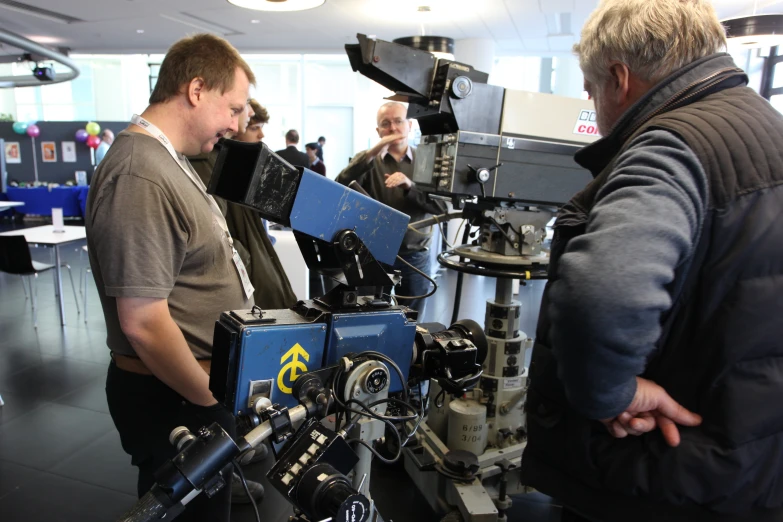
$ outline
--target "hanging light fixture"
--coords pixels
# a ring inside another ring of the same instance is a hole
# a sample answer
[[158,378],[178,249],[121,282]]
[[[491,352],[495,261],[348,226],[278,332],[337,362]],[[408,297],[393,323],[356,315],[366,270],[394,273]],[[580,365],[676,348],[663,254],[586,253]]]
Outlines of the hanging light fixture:
[[726,28],[729,47],[749,48],[766,48],[783,45],[783,15],[775,14],[757,15],[731,19],[722,22]]
[[738,49],[769,48],[783,44],[783,15],[757,15],[758,7],[758,0],[754,0],[753,12],[751,16],[730,19],[722,21],[727,31],[728,47]]
[[454,41],[452,38],[439,36],[412,36],[394,39],[393,42],[402,45],[433,53],[436,57],[454,61]]
[[265,11],[301,11],[315,8],[324,4],[326,0],[228,0],[228,2],[236,6],[254,10]]

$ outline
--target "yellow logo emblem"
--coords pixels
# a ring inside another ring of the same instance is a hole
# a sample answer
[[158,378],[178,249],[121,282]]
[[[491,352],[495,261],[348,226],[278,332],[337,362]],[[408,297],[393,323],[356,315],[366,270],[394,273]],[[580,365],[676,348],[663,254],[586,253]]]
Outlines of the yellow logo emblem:
[[[280,363],[283,365],[277,377],[277,383],[278,387],[283,393],[292,394],[292,388],[286,385],[286,380],[292,385],[301,374],[308,371],[306,364],[299,359],[300,357],[309,363],[309,354],[297,343],[281,357]],[[288,359],[290,359],[289,363],[283,364]]]

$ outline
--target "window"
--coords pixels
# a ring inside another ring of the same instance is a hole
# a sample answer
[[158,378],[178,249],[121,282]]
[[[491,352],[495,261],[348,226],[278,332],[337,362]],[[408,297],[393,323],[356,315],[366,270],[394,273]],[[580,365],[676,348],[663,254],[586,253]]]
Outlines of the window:
[[541,70],[542,59],[539,57],[519,56],[517,57],[502,57],[496,58],[490,77],[490,83],[510,89],[537,92],[540,90]]

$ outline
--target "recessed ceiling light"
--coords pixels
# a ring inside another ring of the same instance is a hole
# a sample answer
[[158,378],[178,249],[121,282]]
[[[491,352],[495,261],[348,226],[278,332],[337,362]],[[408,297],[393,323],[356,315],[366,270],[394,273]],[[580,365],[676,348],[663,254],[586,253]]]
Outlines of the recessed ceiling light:
[[143,34],[145,32],[144,29],[138,29],[135,31],[139,34]]
[[228,0],[228,2],[236,6],[254,10],[265,11],[299,11],[306,10],[318,7],[324,4],[326,0]]
[[37,43],[47,45],[63,43],[63,40],[60,38],[48,36],[42,36],[36,35],[27,37]]
[[721,21],[727,30],[727,42],[730,49],[737,48],[746,49],[778,46],[783,44],[783,15],[757,15]]
[[251,20],[252,25],[253,24],[257,24],[260,23],[260,20],[256,19],[255,19]]

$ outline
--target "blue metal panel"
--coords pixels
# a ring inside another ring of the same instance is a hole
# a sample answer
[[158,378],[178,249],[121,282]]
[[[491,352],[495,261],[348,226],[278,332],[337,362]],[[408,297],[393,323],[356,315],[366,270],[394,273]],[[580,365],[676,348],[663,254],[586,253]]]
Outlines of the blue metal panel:
[[[326,365],[333,364],[348,352],[359,353],[370,350],[379,352],[391,358],[400,368],[406,381],[409,373],[413,350],[416,327],[416,323],[407,321],[404,313],[398,310],[390,310],[364,313],[338,314],[333,316],[327,353]],[[392,378],[390,392],[398,392],[402,389],[400,381],[394,369],[389,367]]]
[[377,260],[393,266],[410,218],[405,214],[323,176],[306,169],[305,168],[290,216],[291,227],[295,230],[330,242],[337,232],[347,229],[354,230]]
[[241,329],[240,353],[238,359],[240,364],[237,381],[236,400],[234,412],[249,413],[250,381],[273,379],[271,401],[290,408],[299,404],[291,395],[290,388],[297,377],[305,372],[315,370],[321,367],[326,339],[326,324],[309,324],[251,326]]

